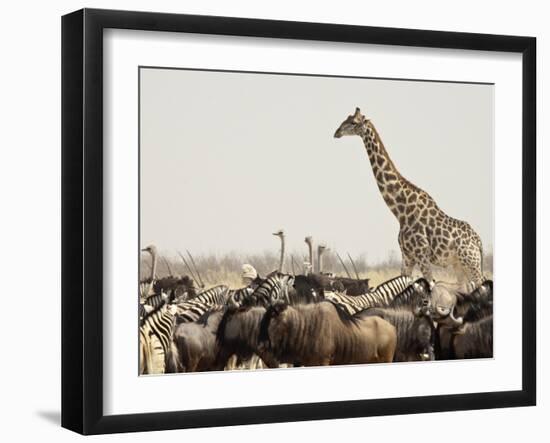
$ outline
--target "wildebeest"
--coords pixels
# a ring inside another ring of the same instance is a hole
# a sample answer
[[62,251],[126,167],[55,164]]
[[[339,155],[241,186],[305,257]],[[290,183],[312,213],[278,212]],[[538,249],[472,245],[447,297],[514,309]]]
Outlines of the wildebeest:
[[393,361],[398,362],[412,361],[433,360],[435,359],[434,349],[435,327],[426,308],[418,307],[416,313],[408,309],[382,308],[369,308],[355,315],[362,317],[377,316],[389,322],[395,327],[397,336],[397,344]]
[[158,294],[162,292],[168,293],[173,291],[175,299],[179,302],[182,302],[189,298],[196,296],[196,288],[193,280],[188,276],[186,275],[182,277],[168,276],[154,281],[153,285],[154,293]]
[[296,293],[296,297],[300,299],[304,303],[306,303],[318,301],[324,298],[324,292],[326,288],[323,285],[323,281],[315,274],[311,274],[307,275],[295,275],[293,286]]
[[260,324],[266,311],[265,307],[243,307],[239,308],[231,308],[227,309],[220,322],[217,332],[216,337],[220,350],[219,359],[225,367],[232,356],[236,356],[239,362],[249,361],[255,354],[259,356],[269,368],[274,368],[278,367],[278,363],[271,354],[264,348],[259,346],[259,340]]
[[450,359],[457,359],[482,358],[493,358],[493,315],[489,315],[479,320],[471,322],[466,322],[462,328],[456,333],[450,330],[451,335],[450,340]]
[[361,318],[351,316],[340,306],[329,301],[323,301],[319,303],[293,306],[280,304],[269,307],[260,326],[260,340],[274,355],[281,362],[311,366],[389,362],[393,360],[397,340],[395,327],[386,321],[376,316]]
[[452,285],[440,282],[436,283],[431,290],[431,302],[433,307],[434,319],[441,325],[457,327],[463,323],[464,319],[463,317],[470,307],[478,303],[490,300],[492,306],[493,282],[490,280],[486,280],[476,289],[469,294],[464,294],[459,291],[456,285]]
[[208,311],[198,320],[194,322],[179,323],[172,337],[178,351],[181,372],[189,372],[219,370],[223,370],[224,366],[218,358],[220,349],[216,337],[217,330],[224,313],[222,308],[215,308]]
[[463,317],[464,322],[478,320],[493,313],[493,282],[490,280],[486,280],[482,285],[470,293],[457,293],[457,299],[456,310],[457,314]]
[[368,292],[372,289],[369,284],[369,279],[356,279],[344,277],[334,277],[331,282],[331,290],[339,292],[344,292],[348,295],[353,296],[357,296]]
[[492,346],[493,290],[492,281],[488,280],[475,290],[468,294],[456,293],[457,301],[455,309],[463,317],[463,324],[454,326],[442,323],[438,326],[438,343],[437,350],[438,358],[443,359],[466,358],[490,358],[493,354]]
[[456,317],[456,313],[455,309],[457,302],[457,289],[456,285],[452,285],[437,281],[430,291],[431,304],[433,309],[433,317],[440,325],[456,327],[461,325],[463,321],[462,317]]

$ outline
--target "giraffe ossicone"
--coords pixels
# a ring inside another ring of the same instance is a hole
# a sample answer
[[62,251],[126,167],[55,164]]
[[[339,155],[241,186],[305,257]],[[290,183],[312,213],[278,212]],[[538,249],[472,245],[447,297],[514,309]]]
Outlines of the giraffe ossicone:
[[418,264],[424,278],[429,281],[433,280],[431,265],[453,267],[461,283],[473,282],[476,287],[480,286],[484,279],[482,271],[483,249],[480,237],[467,222],[452,218],[442,211],[431,196],[402,176],[389,156],[379,135],[372,122],[361,113],[360,109],[356,108],[355,112],[344,120],[334,134],[335,139],[345,136],[359,136],[364,144],[378,188],[386,204],[398,221],[400,226],[398,240],[402,255],[402,275],[411,276],[414,266]]

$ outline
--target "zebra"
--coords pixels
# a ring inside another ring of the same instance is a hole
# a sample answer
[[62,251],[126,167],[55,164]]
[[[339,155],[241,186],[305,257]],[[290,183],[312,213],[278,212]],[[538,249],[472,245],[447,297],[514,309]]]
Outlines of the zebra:
[[175,292],[172,290],[169,294],[165,292],[161,291],[157,293],[150,295],[143,300],[139,305],[148,305],[155,309],[159,308],[165,303],[169,304],[174,300],[175,296]]
[[285,303],[290,304],[293,300],[292,296],[295,292],[293,286],[294,280],[294,276],[278,272],[274,272],[263,281],[253,292],[246,294],[242,293],[242,299],[238,301],[232,298],[232,302],[237,306],[260,306],[267,307],[277,303]]
[[412,288],[412,279],[408,276],[398,276],[387,281],[381,284],[374,289],[364,294],[355,296],[349,296],[345,294],[327,291],[325,293],[325,298],[337,303],[342,306],[352,315],[360,311],[370,307],[388,307],[396,297],[410,287]]
[[195,296],[188,299],[187,301],[199,301],[203,303],[214,305],[219,305],[224,304],[227,300],[227,291],[229,290],[228,286],[224,285],[219,285],[200,292]]
[[243,301],[247,298],[254,292],[254,287],[248,286],[235,290],[229,290],[229,294],[228,299],[226,304],[231,307],[238,307],[242,305]]
[[148,304],[144,305],[140,304],[140,325],[139,329],[140,349],[140,374],[153,374],[177,371],[177,351],[173,345],[172,338],[174,326],[175,310],[173,306],[164,303],[154,308]]
[[185,322],[192,322],[196,321],[209,310],[216,306],[222,306],[226,304],[230,295],[230,292],[228,287],[224,285],[220,285],[201,292],[194,297],[184,302],[177,305],[176,324],[179,324]]

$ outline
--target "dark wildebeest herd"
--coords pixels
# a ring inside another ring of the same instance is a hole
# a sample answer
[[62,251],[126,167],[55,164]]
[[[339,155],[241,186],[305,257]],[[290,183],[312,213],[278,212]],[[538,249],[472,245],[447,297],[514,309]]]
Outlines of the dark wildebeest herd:
[[[413,280],[409,277],[399,276],[360,294],[346,288],[357,288],[357,280],[313,273],[294,275],[275,271],[263,278],[257,277],[250,286],[235,290],[221,284],[205,290],[197,290],[193,277],[170,277],[148,281],[140,302],[140,374],[149,374],[241,369],[336,365],[492,357],[493,284],[489,279],[471,293],[459,292],[454,285],[440,283],[430,284],[424,279]],[[156,251],[153,246],[145,249],[153,255]]]

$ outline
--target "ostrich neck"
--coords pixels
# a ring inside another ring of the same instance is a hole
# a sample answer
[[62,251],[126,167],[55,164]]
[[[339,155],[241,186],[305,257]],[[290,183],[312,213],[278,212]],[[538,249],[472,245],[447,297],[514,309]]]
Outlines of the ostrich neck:
[[382,142],[378,133],[372,123],[368,122],[361,136],[371,164],[373,173],[380,192],[386,204],[390,210],[399,221],[407,206],[407,194],[418,189],[404,179],[389,156]]
[[322,253],[324,253],[320,250],[318,250],[318,260],[317,258],[318,267],[317,272],[320,273],[322,272]]
[[315,271],[314,262],[313,244],[310,242],[308,242],[309,258],[311,269],[312,273],[313,272]]
[[281,243],[280,262],[279,271],[282,272],[284,272],[285,251],[285,240],[284,236],[281,236]]
[[151,253],[152,262],[151,269],[150,284],[148,294],[151,294],[153,291],[154,282],[156,277],[157,261],[158,261],[157,254],[151,250],[150,255]]

